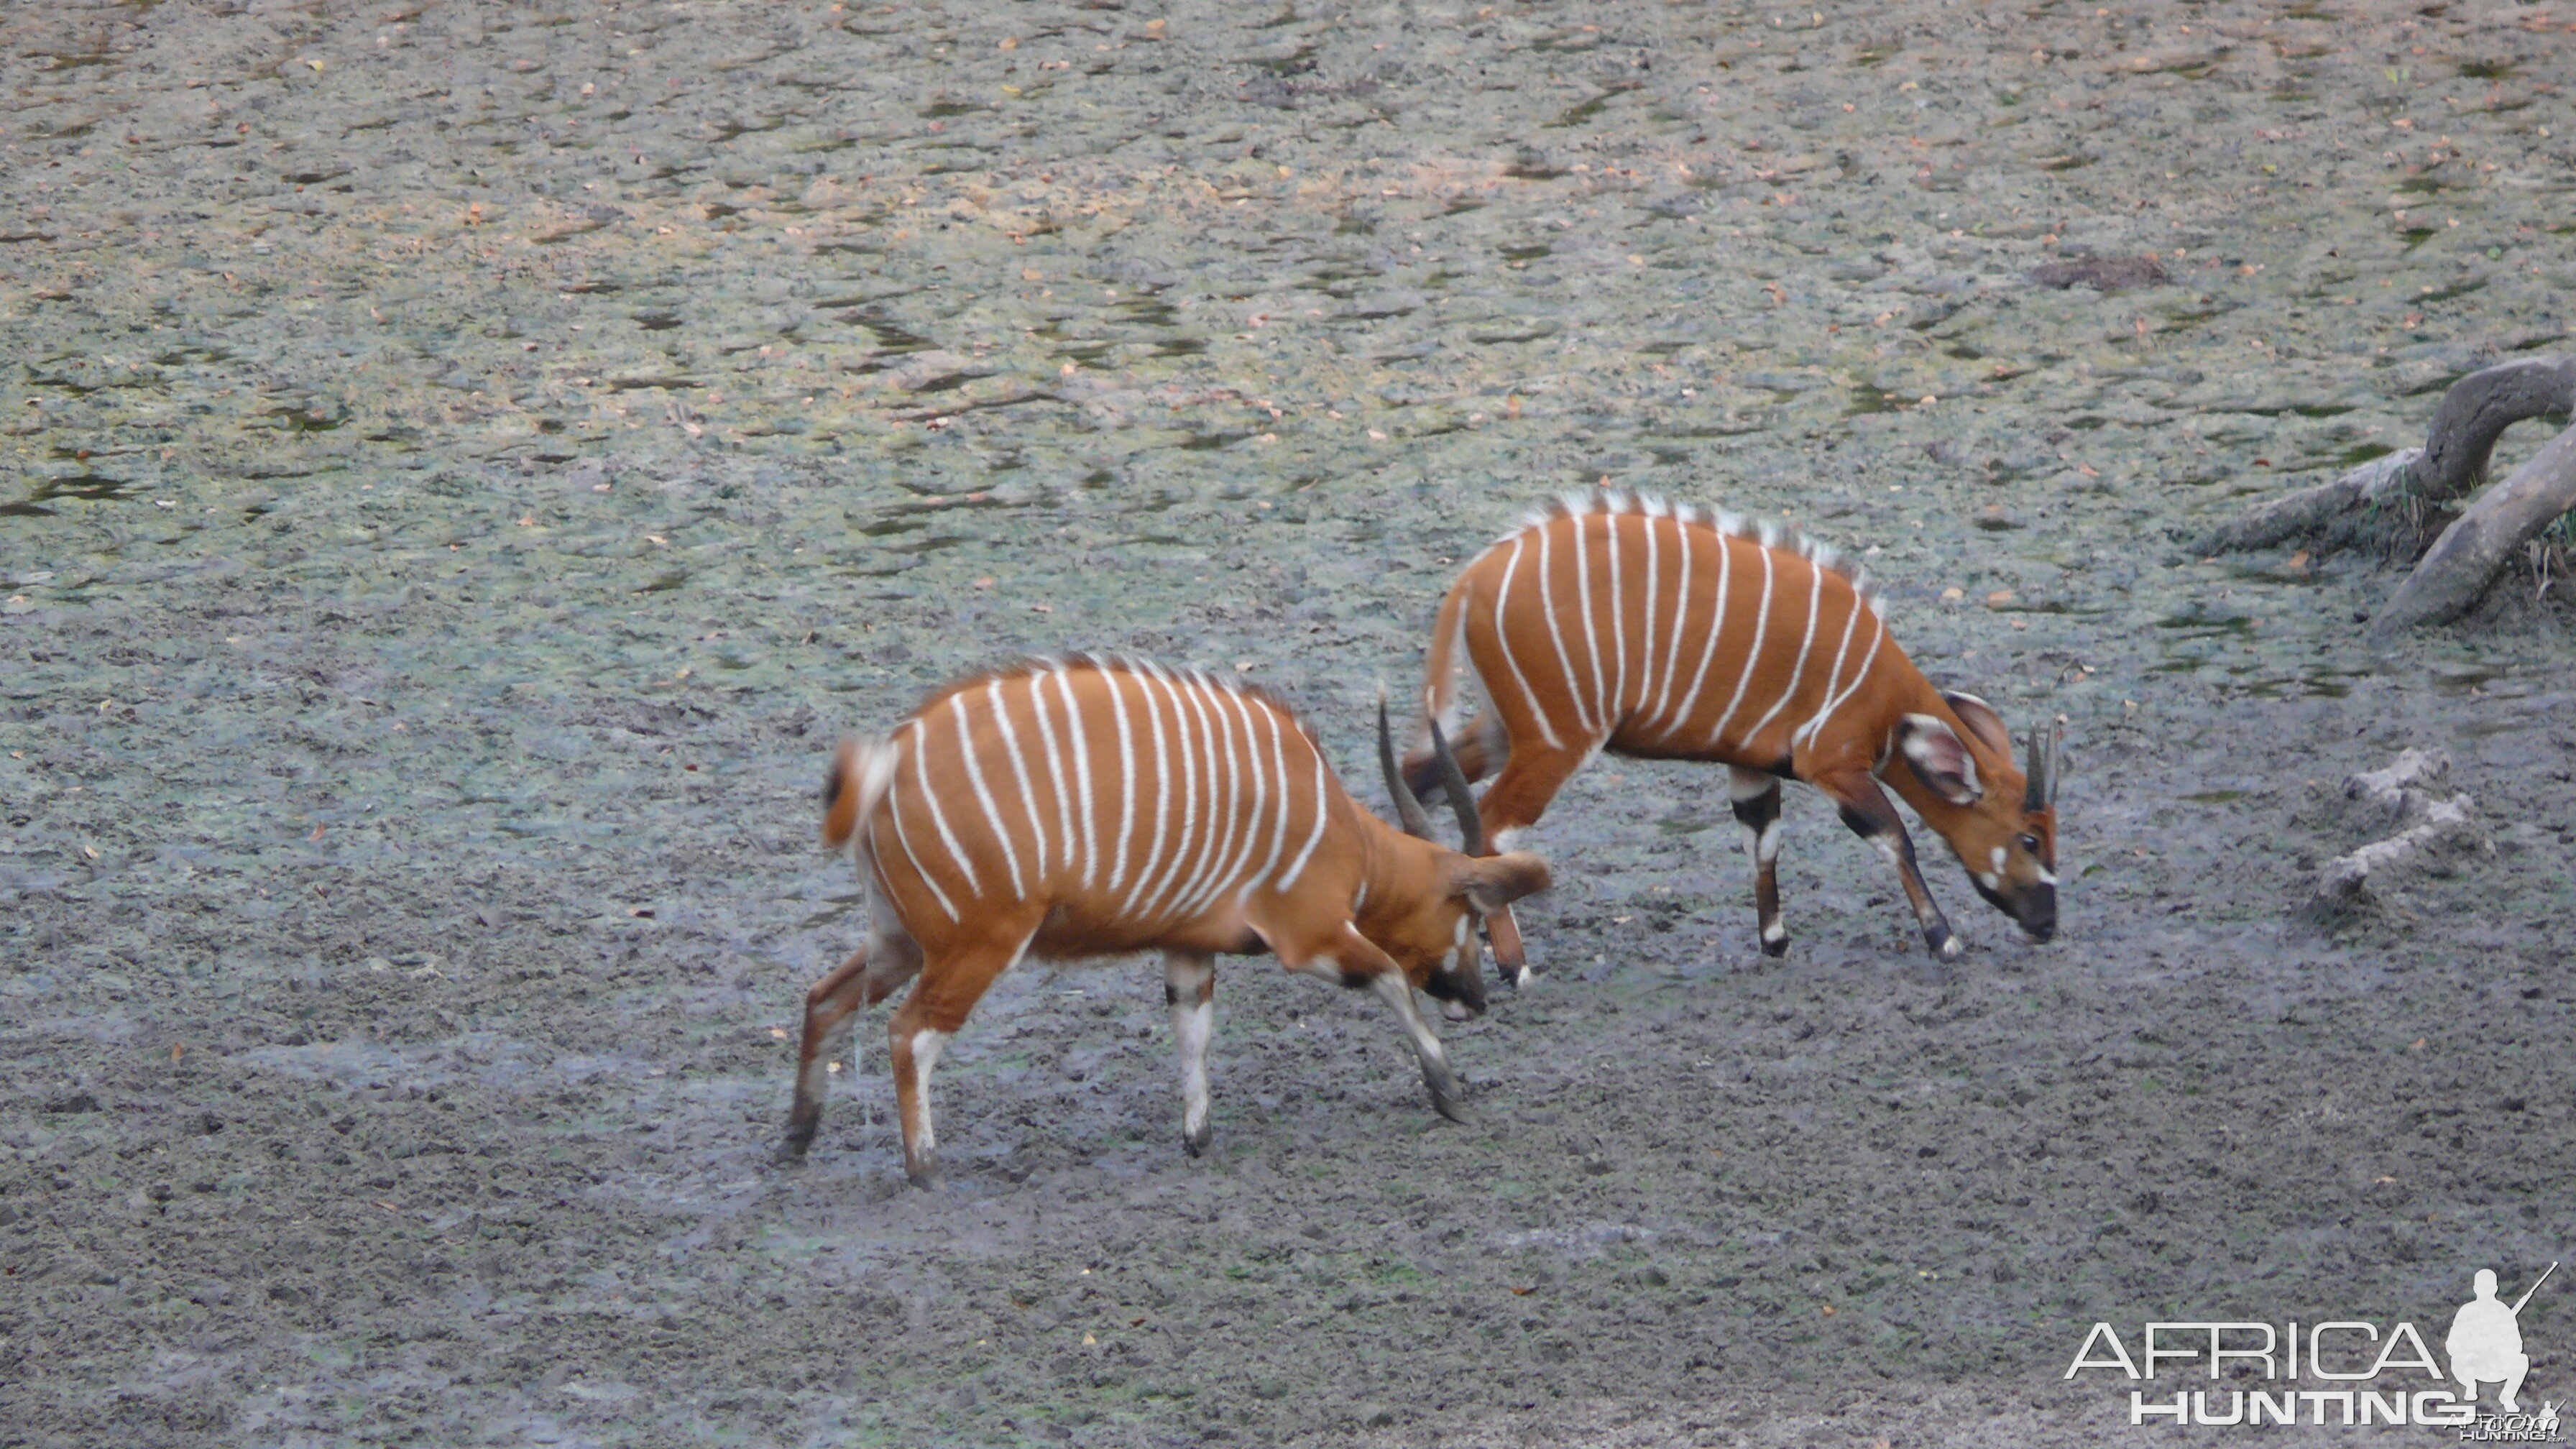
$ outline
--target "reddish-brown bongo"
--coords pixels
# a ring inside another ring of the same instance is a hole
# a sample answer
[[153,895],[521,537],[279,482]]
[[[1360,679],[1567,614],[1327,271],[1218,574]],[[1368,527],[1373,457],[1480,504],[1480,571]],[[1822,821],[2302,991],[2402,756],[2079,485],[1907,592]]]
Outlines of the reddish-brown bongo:
[[[2015,767],[2009,729],[1983,699],[1934,687],[1889,635],[1866,582],[1823,548],[1768,526],[1610,490],[1560,499],[1471,561],[1440,605],[1427,663],[1426,712],[1435,721],[1450,707],[1455,656],[1462,643],[1490,707],[1458,732],[1456,760],[1470,780],[1498,770],[1478,807],[1489,838],[1534,824],[1570,775],[1597,751],[1728,764],[1734,813],[1750,834],[1761,944],[1772,955],[1786,949],[1775,878],[1782,779],[1808,781],[1836,801],[1845,822],[1888,856],[1934,953],[1954,957],[1959,942],[1921,881],[1909,835],[1880,783],[1892,788],[1958,856],[1982,895],[2040,941],[2056,929],[2053,783],[2056,737],[2032,731],[2028,773]],[[1416,782],[1437,773],[1426,749],[1405,763]],[[1494,921],[1498,955],[1510,925]]]
[[[936,692],[886,737],[843,744],[825,792],[825,839],[853,851],[870,900],[868,942],[809,992],[796,1093],[782,1152],[801,1157],[819,1123],[828,1059],[857,1012],[919,978],[888,1026],[907,1174],[927,1186],[935,1174],[929,1079],[940,1049],[1000,974],[1026,957],[1068,960],[1160,950],[1183,1073],[1185,1145],[1195,1154],[1210,1140],[1205,1071],[1216,953],[1274,953],[1286,967],[1378,993],[1406,1027],[1437,1109],[1457,1115],[1456,1087],[1440,1043],[1414,1004],[1413,990],[1480,1010],[1482,990],[1473,920],[1547,884],[1546,865],[1530,854],[1484,855],[1463,778],[1451,797],[1471,831],[1465,854],[1386,824],[1347,795],[1298,717],[1267,693],[1234,681],[1131,659],[1083,656],[1024,663],[967,679]],[[1408,828],[1427,834],[1426,817],[1394,769],[1381,708],[1381,757]]]

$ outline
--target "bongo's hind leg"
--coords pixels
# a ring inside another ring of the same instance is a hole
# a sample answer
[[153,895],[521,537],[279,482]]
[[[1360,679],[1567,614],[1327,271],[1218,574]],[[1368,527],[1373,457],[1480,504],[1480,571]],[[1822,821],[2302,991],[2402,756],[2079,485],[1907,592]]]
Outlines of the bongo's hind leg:
[[945,943],[926,963],[916,985],[889,1021],[890,1050],[907,1176],[916,1187],[936,1187],[937,1173],[929,1081],[941,1050],[996,979],[1019,960],[1036,928],[1034,913],[1029,920],[1007,922],[968,941]]
[[920,950],[908,937],[897,935],[878,939],[862,946],[809,990],[801,1039],[794,1101],[777,1156],[784,1163],[803,1159],[818,1128],[828,1082],[828,1061],[853,1029],[855,1015],[887,997],[920,970]]

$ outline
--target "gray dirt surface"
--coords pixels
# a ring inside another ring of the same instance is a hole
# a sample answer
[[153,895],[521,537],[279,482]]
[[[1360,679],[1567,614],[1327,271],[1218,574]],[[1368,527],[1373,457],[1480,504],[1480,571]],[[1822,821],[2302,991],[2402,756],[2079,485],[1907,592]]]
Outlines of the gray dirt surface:
[[[2446,381],[2488,361],[2576,346],[2576,12],[2563,0],[1964,6],[1173,4],[52,3],[0,11],[0,813],[0,1444],[2001,1445],[2126,1437],[2125,1384],[2059,1376],[2095,1319],[2447,1319],[2480,1265],[2516,1284],[2576,1249],[2574,613],[2518,567],[2467,624],[2374,653],[2353,624],[2397,579],[2371,557],[2184,557],[2174,541],[2255,499],[2417,440]],[[1439,1121],[1381,1007],[1246,960],[1221,975],[1213,1153],[1186,1159],[1156,970],[1018,971],[977,1011],[940,1072],[945,1192],[903,1188],[873,1018],[803,1170],[771,1169],[803,988],[858,938],[852,872],[817,848],[814,788],[839,733],[887,725],[939,679],[1024,650],[1108,646],[1247,673],[1299,704],[1368,798],[1371,697],[1417,679],[1430,609],[1456,565],[1548,492],[1601,480],[1791,521],[1865,559],[1909,652],[2026,721],[2066,717],[2063,937],[2029,946],[1923,841],[1969,956],[1930,962],[1884,869],[1809,792],[1791,792],[1786,960],[1754,951],[1748,869],[1713,769],[1598,761],[1535,832],[1561,883],[1522,915],[1545,976],[1447,1035],[1478,1121]],[[2338,786],[2411,745],[2449,750],[2494,845],[2333,922],[2302,916],[2315,866],[2368,840]],[[2536,1397],[2576,1395],[2576,1293],[2547,1289],[2524,1314]],[[2280,1441],[2426,1443],[2433,1432],[2333,1428]],[[2152,256],[2053,286],[2039,268]],[[2546,435],[2508,434],[2498,476]]]

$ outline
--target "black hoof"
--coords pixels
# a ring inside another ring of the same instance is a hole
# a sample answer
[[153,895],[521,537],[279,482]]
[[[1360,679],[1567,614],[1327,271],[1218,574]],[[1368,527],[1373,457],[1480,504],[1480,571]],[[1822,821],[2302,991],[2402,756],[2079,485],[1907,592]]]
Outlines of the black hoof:
[[1464,1125],[1470,1121],[1462,1100],[1458,1083],[1454,1079],[1449,1081],[1427,1080],[1427,1085],[1436,1111],[1447,1120]]
[[1761,939],[1760,946],[1764,955],[1775,958],[1785,956],[1789,945],[1788,937],[1784,933],[1775,937],[1767,935]]
[[791,1119],[772,1158],[775,1165],[788,1166],[800,1165],[804,1160],[819,1127],[819,1113],[814,1119],[801,1121]]
[[936,1191],[940,1185],[940,1177],[935,1162],[917,1166],[907,1163],[907,1177],[911,1186],[927,1191]]
[[1212,1141],[1212,1125],[1205,1125],[1195,1132],[1184,1131],[1183,1144],[1186,1154],[1193,1159],[1204,1155]]

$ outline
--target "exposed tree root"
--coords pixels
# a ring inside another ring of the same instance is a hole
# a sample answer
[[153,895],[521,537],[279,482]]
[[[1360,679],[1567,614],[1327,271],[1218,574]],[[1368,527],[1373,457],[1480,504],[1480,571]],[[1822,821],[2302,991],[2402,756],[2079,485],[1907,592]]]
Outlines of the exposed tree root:
[[[2395,554],[2423,555],[2413,574],[2372,626],[2374,635],[2455,618],[2476,603],[2514,552],[2576,503],[2576,444],[2565,434],[2472,507],[2454,517],[2456,503],[2484,483],[2493,447],[2504,430],[2519,420],[2576,413],[2576,356],[2529,359],[2483,369],[2455,383],[2445,395],[2422,446],[2374,459],[2327,483],[2268,501],[2195,541],[2203,554],[2261,548],[2299,539],[2322,551],[2375,545]],[[2442,536],[2426,551],[2427,539],[2438,526]]]
[[2474,607],[2506,565],[2529,542],[2576,506],[2576,426],[2563,431],[2502,483],[2484,493],[2441,534],[2369,627],[2372,638],[2380,640],[2406,628],[2451,621]]

